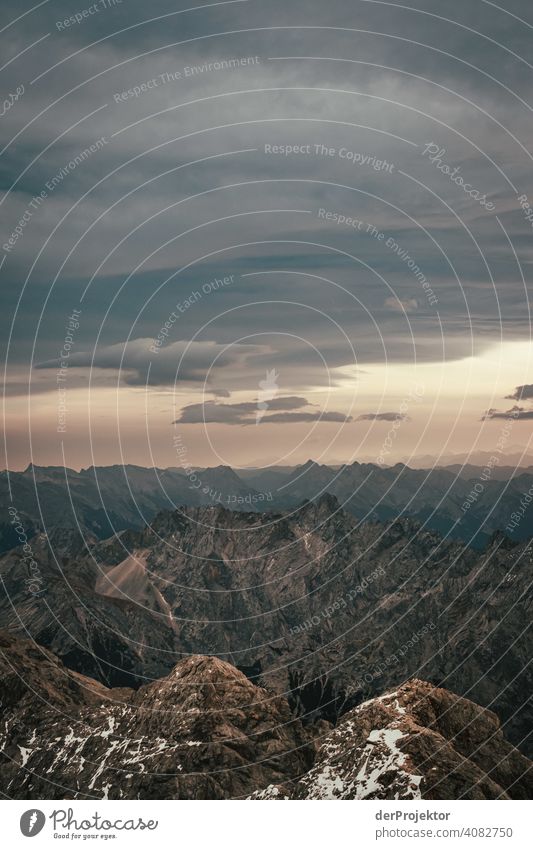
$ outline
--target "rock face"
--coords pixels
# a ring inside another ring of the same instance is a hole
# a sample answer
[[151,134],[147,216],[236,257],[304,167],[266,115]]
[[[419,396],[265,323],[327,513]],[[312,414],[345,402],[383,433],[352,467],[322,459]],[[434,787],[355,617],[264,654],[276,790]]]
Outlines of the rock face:
[[[39,568],[37,581],[30,585],[22,548],[11,551],[0,558],[0,573],[4,582],[5,593],[0,600],[0,626],[9,628],[20,635],[29,634],[37,642],[58,654],[67,666],[82,673],[97,678],[106,685],[136,687],[150,679],[165,674],[181,655],[175,652],[175,629],[163,605],[157,609],[155,604],[133,603],[124,596],[103,595],[97,591],[97,583],[101,575],[96,561],[76,532],[57,531],[49,538],[43,534],[37,535],[31,542],[33,557]],[[38,589],[37,593],[30,591],[31,587]]]
[[94,681],[67,670],[53,655],[27,641],[16,640],[2,632],[0,636],[0,681],[2,730],[2,763],[0,784],[3,794],[18,798],[119,798],[218,799],[242,797],[273,782],[289,780],[307,770],[312,763],[313,749],[310,737],[283,698],[254,685],[235,668],[217,658],[194,656],[177,664],[170,675],[135,691],[124,689],[108,689]]
[[97,682],[66,669],[55,656],[30,642],[0,632],[0,748],[1,752],[0,791],[7,796],[23,799],[118,798],[122,799],[337,798],[527,798],[532,791],[531,762],[504,740],[496,717],[472,703],[422,681],[410,681],[399,690],[357,707],[334,729],[323,720],[307,728],[291,713],[287,700],[251,683],[239,670],[214,657],[192,656],[178,663],[168,676],[136,690],[106,688]]
[[533,685],[531,632],[523,627],[531,618],[530,572],[533,558],[529,544],[512,545],[500,534],[482,554],[439,537],[404,518],[390,523],[361,523],[341,509],[333,496],[323,496],[317,504],[308,503],[290,514],[237,513],[221,508],[192,508],[160,513],[148,528],[84,546],[62,534],[60,544],[41,535],[31,542],[43,578],[43,597],[28,594],[21,549],[15,549],[0,557],[0,573],[6,593],[0,600],[0,625],[31,637],[60,656],[66,665],[109,686],[137,686],[168,673],[180,659],[191,654],[214,655],[226,660],[279,693],[290,693],[290,704],[311,719],[321,716],[333,721],[342,712],[415,676],[452,690],[496,711],[503,721],[506,735],[530,755],[527,739],[533,719],[530,697]]
[[271,786],[252,795],[257,799],[530,799],[533,792],[533,764],[504,739],[496,715],[467,700],[417,679],[408,682],[399,689],[364,703],[343,717],[338,726],[322,740],[313,767],[300,779],[289,784]]

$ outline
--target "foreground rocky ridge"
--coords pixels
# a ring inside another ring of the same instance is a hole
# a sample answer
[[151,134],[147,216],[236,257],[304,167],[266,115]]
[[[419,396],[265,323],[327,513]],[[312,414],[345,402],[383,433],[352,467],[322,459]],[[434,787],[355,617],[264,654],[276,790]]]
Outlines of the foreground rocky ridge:
[[105,798],[223,799],[227,798],[368,799],[529,798],[533,789],[533,765],[503,738],[496,716],[471,702],[415,679],[393,692],[360,705],[345,716],[335,730],[323,720],[307,728],[291,712],[286,699],[257,686],[229,664],[212,657],[192,656],[178,663],[169,675],[138,690],[108,689],[97,682],[66,669],[54,655],[31,643],[1,632],[0,637],[1,758],[0,789],[7,797],[64,799]]
[[313,767],[297,781],[283,785],[273,785],[252,795],[257,799],[478,799],[530,798],[533,790],[533,764],[504,739],[498,718],[491,712],[444,689],[413,678],[396,690],[364,703],[348,713],[320,744]]
[[2,720],[0,785],[3,793],[14,798],[119,798],[218,799],[243,797],[272,782],[287,780],[306,771],[313,761],[313,742],[299,720],[291,714],[286,700],[253,685],[242,673],[218,658],[195,656],[179,662],[168,676],[136,691],[123,688],[109,690],[96,682],[67,670],[55,656],[28,641],[15,640],[3,632],[0,636],[0,683]]
[[531,632],[523,627],[531,618],[530,574],[532,559],[530,544],[513,545],[497,534],[483,554],[443,539],[406,519],[387,524],[361,523],[341,509],[335,499],[327,495],[288,514],[235,513],[221,508],[193,508],[161,513],[143,531],[127,531],[106,541],[83,540],[65,530],[32,539],[32,550],[41,575],[42,596],[29,593],[21,548],[0,557],[0,573],[6,593],[0,600],[0,624],[21,636],[27,634],[59,655],[66,665],[109,686],[137,687],[165,674],[183,657],[193,654],[217,655],[280,693],[290,693],[291,705],[301,713],[334,720],[345,710],[414,676],[448,688],[496,711],[505,725],[505,734],[528,755],[533,751],[528,739],[533,723],[533,711],[529,697],[533,687]]

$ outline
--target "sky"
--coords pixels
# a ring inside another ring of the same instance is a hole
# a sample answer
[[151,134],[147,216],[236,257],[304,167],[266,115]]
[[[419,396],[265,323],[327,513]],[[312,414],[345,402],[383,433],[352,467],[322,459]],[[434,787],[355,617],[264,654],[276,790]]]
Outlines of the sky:
[[363,460],[391,463],[485,451],[529,454],[533,413],[533,372],[529,299],[533,265],[532,62],[533,11],[526,0],[398,3],[379,0],[236,0],[208,3],[114,1],[25,3],[7,1],[0,12],[5,100],[0,109],[1,330],[4,367],[4,468],[65,464],[74,468],[117,463],[245,467]]

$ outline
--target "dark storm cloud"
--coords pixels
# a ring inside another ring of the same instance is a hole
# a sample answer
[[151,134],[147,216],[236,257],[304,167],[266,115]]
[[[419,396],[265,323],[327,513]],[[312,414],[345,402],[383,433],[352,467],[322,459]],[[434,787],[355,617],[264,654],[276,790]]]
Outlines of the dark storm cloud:
[[[154,338],[138,338],[109,345],[99,345],[95,351],[83,350],[71,353],[67,365],[79,373],[83,370],[93,386],[110,384],[106,372],[113,372],[126,385],[172,386],[177,382],[188,382],[202,386],[206,382],[206,390],[211,392],[214,384],[219,397],[227,397],[236,389],[256,391],[267,370],[275,368],[281,369],[281,390],[290,391],[297,385],[301,390],[318,386],[333,387],[337,384],[330,370],[353,360],[353,353],[345,339],[337,340],[328,325],[300,315],[291,316],[287,306],[285,315],[277,317],[245,314],[241,321],[219,329],[215,324],[217,339],[180,340],[156,346]],[[37,362],[33,369],[39,371],[49,371],[51,376],[49,388],[54,389],[54,373],[61,364],[60,357]],[[310,342],[320,336],[320,348],[317,354]],[[235,343],[232,339],[244,336],[244,341]],[[248,334],[242,334],[248,318]]]
[[[8,292],[32,273],[13,334],[10,362],[26,362],[35,337],[43,369],[56,366],[66,302],[71,309],[93,273],[77,345],[90,352],[103,316],[120,285],[125,284],[109,314],[93,365],[109,371],[119,369],[125,339],[136,321],[122,364],[127,384],[173,385],[184,343],[220,314],[225,315],[202,332],[183,361],[180,378],[199,383],[217,355],[217,388],[228,395],[238,385],[252,391],[265,367],[278,367],[289,392],[329,383],[328,369],[354,365],[354,352],[332,318],[354,345],[357,362],[435,361],[443,355],[455,359],[490,345],[501,326],[503,338],[527,338],[529,328],[524,287],[514,255],[499,223],[421,152],[429,142],[443,148],[442,160],[492,199],[520,259],[532,260],[531,229],[499,165],[521,192],[533,197],[531,161],[517,141],[529,138],[529,113],[518,98],[528,99],[533,77],[528,66],[510,53],[529,55],[530,31],[515,18],[480,0],[443,10],[442,1],[429,0],[419,12],[391,3],[242,2],[175,14],[190,7],[186,1],[125,2],[61,29],[56,24],[73,13],[72,3],[45,3],[9,30],[8,59],[43,34],[48,38],[5,68],[7,91],[24,83],[25,94],[1,120],[2,142],[21,132],[2,157],[2,186],[16,188],[2,199],[8,237],[37,192],[49,193],[5,258],[2,318],[12,318],[14,297]],[[153,357],[144,349],[179,299],[203,282],[233,270],[238,278],[222,295],[203,297],[180,322],[177,338]],[[223,72],[183,72],[231,56],[259,56],[259,63]],[[107,143],[48,190],[47,183],[100,136]],[[339,156],[342,149],[395,164],[390,173]],[[406,253],[425,275],[439,300],[436,309],[405,259]],[[310,152],[289,156],[265,153],[265,145],[309,145]],[[320,209],[362,220],[361,231],[318,216]],[[7,22],[31,6],[10,0],[2,6]],[[223,346],[250,333],[257,334],[249,346],[223,352]],[[92,356],[76,352],[69,364],[87,370]],[[39,327],[39,307],[57,274],[57,281]],[[512,2],[508,10],[529,20],[530,5]],[[127,92],[155,78],[158,84],[131,96]],[[280,303],[288,299],[307,305],[299,311]],[[260,307],[241,309],[247,301],[271,301]],[[239,277],[259,271],[276,271],[275,276]],[[277,60],[278,56],[313,56],[317,59]],[[31,85],[31,80],[56,63],[62,63]],[[315,144],[337,152],[315,154]],[[311,274],[343,285],[344,292]],[[385,237],[379,240],[367,226],[372,225]],[[281,271],[309,272],[300,278]]]
[[[524,56],[529,46],[529,31],[495,4],[477,0],[444,10],[440,0],[427,0],[419,12],[396,2],[355,4],[348,0],[332,0],[327,4],[311,4],[306,0],[293,0],[290,4],[274,0],[265,8],[264,4],[252,2],[220,4],[192,3],[187,0],[161,0],[149,7],[141,0],[124,0],[115,6],[86,18],[81,24],[62,31],[54,46],[61,55],[97,39],[122,31],[113,41],[119,42],[124,52],[149,48],[201,35],[208,27],[213,33],[259,26],[314,26],[339,27],[334,36],[340,47],[355,42],[360,50],[375,61],[387,57],[387,64],[402,67],[409,51],[409,68],[417,73],[434,74],[436,63],[445,79],[463,80],[472,77],[479,86],[489,84],[465,65],[452,59],[468,51],[471,64],[489,69],[506,55],[502,44]],[[55,28],[55,22],[85,6],[79,2],[74,10],[71,2],[60,0],[42,6],[24,18],[24,30],[27,36]],[[21,14],[22,8],[30,10],[32,3],[7,0],[2,4],[6,22]],[[528,20],[529,0],[516,0],[505,4],[508,11]],[[527,85],[510,62],[500,70],[508,82]],[[266,34],[273,48],[280,37],[280,31]],[[288,34],[296,46],[305,33],[298,31]],[[322,41],[330,35],[323,31],[316,34]],[[339,29],[343,27],[352,29],[344,35]],[[181,12],[194,6],[198,7],[197,11]],[[458,24],[449,23],[446,18],[454,19]],[[151,22],[143,26],[136,26],[143,21]],[[436,49],[424,49],[424,43]],[[472,30],[481,32],[477,38]]]

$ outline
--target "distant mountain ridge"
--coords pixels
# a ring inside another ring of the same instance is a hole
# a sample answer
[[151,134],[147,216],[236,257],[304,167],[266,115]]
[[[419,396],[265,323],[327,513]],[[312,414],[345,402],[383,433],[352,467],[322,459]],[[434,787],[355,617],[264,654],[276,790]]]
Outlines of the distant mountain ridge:
[[28,536],[57,527],[77,528],[103,539],[129,528],[140,529],[161,510],[172,510],[180,506],[222,506],[232,510],[258,512],[296,509],[302,502],[318,500],[323,493],[335,495],[346,510],[364,521],[386,521],[403,516],[410,517],[428,528],[482,550],[495,530],[505,531],[512,523],[512,514],[521,511],[520,522],[506,531],[511,538],[520,541],[533,537],[533,510],[524,509],[524,501],[533,490],[533,472],[510,468],[494,463],[489,469],[455,466],[451,468],[415,469],[399,464],[390,468],[362,463],[333,467],[310,461],[301,466],[244,471],[240,474],[226,465],[186,472],[180,468],[158,469],[129,465],[88,468],[79,472],[61,467],[41,467],[32,465],[20,472],[0,472],[0,552],[18,544],[18,538],[7,515],[8,508],[15,506]]

